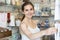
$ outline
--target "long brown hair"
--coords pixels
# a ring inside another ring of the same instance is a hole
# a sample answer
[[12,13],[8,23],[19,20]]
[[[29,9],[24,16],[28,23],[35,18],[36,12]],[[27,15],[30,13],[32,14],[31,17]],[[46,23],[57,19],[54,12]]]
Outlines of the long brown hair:
[[21,20],[22,22],[25,17],[24,13],[23,16]]

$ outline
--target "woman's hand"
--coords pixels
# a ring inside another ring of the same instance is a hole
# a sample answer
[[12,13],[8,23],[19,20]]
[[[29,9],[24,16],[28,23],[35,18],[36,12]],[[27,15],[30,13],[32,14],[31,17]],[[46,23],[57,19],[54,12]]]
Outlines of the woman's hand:
[[47,34],[45,35],[51,35],[56,33],[57,31],[58,30],[54,27],[50,27],[52,28],[47,29],[45,33]]

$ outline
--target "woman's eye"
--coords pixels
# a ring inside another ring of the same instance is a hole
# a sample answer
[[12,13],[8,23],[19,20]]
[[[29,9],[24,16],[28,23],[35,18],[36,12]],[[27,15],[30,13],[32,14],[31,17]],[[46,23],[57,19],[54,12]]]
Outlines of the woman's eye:
[[32,8],[29,10],[34,10]]
[[32,8],[31,9],[27,9],[24,11],[34,10]]
[[27,8],[26,11],[28,11]]

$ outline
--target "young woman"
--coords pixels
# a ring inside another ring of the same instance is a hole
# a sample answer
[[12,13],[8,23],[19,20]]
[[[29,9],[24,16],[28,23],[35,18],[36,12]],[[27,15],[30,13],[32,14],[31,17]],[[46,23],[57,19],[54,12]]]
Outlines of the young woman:
[[24,18],[23,16],[20,28],[20,32],[22,37],[22,40],[40,40],[40,36],[41,37],[45,35],[50,35],[55,33],[56,31],[56,29],[54,28],[50,28],[46,30],[40,31],[40,30],[37,26],[37,21],[33,20],[32,17],[34,13],[34,7],[32,3],[30,2],[25,2],[22,6],[22,11],[24,15]]

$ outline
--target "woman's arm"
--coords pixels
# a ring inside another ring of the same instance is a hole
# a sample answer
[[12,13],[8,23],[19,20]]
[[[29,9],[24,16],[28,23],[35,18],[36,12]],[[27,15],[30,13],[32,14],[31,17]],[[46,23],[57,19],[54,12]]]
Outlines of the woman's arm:
[[41,36],[45,35],[44,32],[46,31],[43,31],[33,34],[28,30],[26,24],[22,23],[24,24],[21,24],[21,29],[25,35],[31,39],[31,40],[37,38],[41,37]]
[[[46,35],[47,30],[44,30],[37,33],[33,34],[28,30],[26,24],[22,23],[21,25],[21,29],[25,35],[31,39],[31,40],[44,36],[42,35]],[[48,34],[47,33],[47,35],[48,35]],[[50,34],[49,33],[49,35],[50,35]]]

